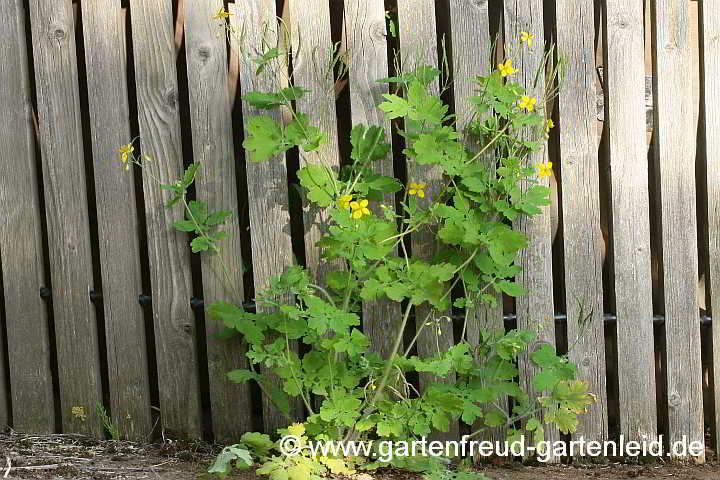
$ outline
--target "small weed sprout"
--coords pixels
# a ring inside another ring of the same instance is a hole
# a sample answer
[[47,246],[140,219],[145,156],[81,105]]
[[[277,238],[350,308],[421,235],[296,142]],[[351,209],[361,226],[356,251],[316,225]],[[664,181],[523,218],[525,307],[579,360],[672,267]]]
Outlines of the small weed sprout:
[[111,439],[116,441],[121,439],[120,430],[118,425],[113,422],[105,408],[101,403],[96,403],[96,414],[106,432],[110,435]]

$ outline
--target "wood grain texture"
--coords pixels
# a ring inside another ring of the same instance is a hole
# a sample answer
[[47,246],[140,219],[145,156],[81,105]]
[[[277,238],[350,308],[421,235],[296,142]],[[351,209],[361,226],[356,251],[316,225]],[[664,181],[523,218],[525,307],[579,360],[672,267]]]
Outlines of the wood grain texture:
[[[458,131],[464,132],[474,115],[474,110],[469,98],[477,94],[477,89],[472,80],[476,76],[489,74],[490,70],[492,39],[490,37],[490,25],[488,3],[468,0],[450,0],[450,25],[452,36],[453,93]],[[494,307],[487,305],[479,306],[468,313],[467,339],[471,345],[479,345],[481,331],[504,331],[502,298],[498,295],[498,305]],[[506,427],[493,428],[484,438],[495,441],[504,441],[506,437]],[[500,407],[508,411],[507,396],[497,400]],[[470,138],[466,145],[472,150],[477,151],[477,144]],[[479,422],[471,428],[474,431],[484,426]],[[492,158],[486,158],[485,161],[490,162]]]
[[[383,94],[388,93],[388,85],[375,81],[388,76],[387,38],[384,4],[382,0],[347,0],[345,6],[343,32],[344,46],[349,55],[350,62],[348,75],[349,79],[351,120],[353,125],[384,126],[386,140],[391,143],[391,131],[389,122],[385,122],[382,112],[377,106],[384,101]],[[392,342],[395,337],[396,326],[402,314],[399,304],[388,299],[382,299],[363,303],[363,332],[371,341],[370,349],[386,359],[392,351]],[[394,177],[393,158],[390,153],[386,158],[374,163],[375,170],[378,174]],[[383,201],[388,205],[395,205],[395,194],[386,194]]]
[[568,317],[568,345],[575,345],[569,353],[569,359],[577,365],[577,378],[588,383],[590,391],[596,395],[596,403],[590,407],[587,415],[581,415],[576,437],[599,441],[607,439],[608,427],[603,300],[602,268],[604,249],[604,242],[600,226],[599,180],[595,82],[593,0],[558,0],[556,4],[557,40],[558,56],[567,59],[567,77],[561,88],[558,100],[560,168],[562,191],[562,216],[565,286],[565,306]]
[[[253,162],[252,154],[246,150],[246,167],[253,262],[253,276],[255,292],[259,293],[269,287],[271,277],[282,274],[287,267],[293,265],[289,210],[287,171],[284,154],[265,162],[259,163]],[[278,34],[275,0],[255,0],[230,6],[231,24],[240,35],[233,39],[232,51],[233,61],[237,66],[240,81],[241,93],[245,95],[252,91],[269,92],[277,91],[279,85],[285,85],[287,72],[284,62],[279,59],[273,62],[259,75],[255,74],[257,66],[251,60],[263,54],[263,44],[268,48],[274,48],[283,37],[283,31]],[[263,394],[263,424],[266,433],[274,434],[277,429],[288,426],[288,420]],[[273,115],[276,120],[281,120],[278,111],[261,111],[243,102],[243,120],[246,126],[251,117],[262,115]],[[300,411],[295,403],[292,415],[299,416]],[[277,382],[282,381],[275,376]]]
[[492,40],[490,34],[489,6],[487,1],[467,0],[450,0],[449,4],[450,14],[450,25],[452,36],[452,51],[453,81],[452,86],[454,94],[455,110],[457,117],[457,128],[463,132],[473,118],[474,110],[469,98],[478,94],[476,85],[473,81],[474,77],[490,74]]
[[[548,207],[542,213],[531,218],[523,217],[515,224],[515,228],[525,233],[529,239],[529,247],[522,251],[517,262],[524,270],[517,276],[517,280],[530,292],[516,299],[517,327],[521,329],[536,332],[536,341],[555,346],[554,315],[552,275],[552,250],[551,213]],[[506,0],[504,11],[504,27],[506,51],[513,53],[513,62],[519,70],[514,80],[525,86],[528,95],[540,99],[544,98],[545,85],[542,75],[534,85],[535,74],[542,65],[544,52],[543,15],[543,2],[539,0]],[[541,394],[533,390],[531,378],[537,371],[528,359],[523,358],[519,361],[520,383],[524,390],[532,394]],[[529,166],[545,162],[546,152],[537,152],[526,159]],[[533,48],[523,46],[520,37],[522,31],[533,33],[535,37]],[[546,428],[545,439],[551,442],[559,439],[559,432],[554,428]],[[549,179],[545,177],[540,183],[549,186]]]
[[[398,20],[401,57],[403,72],[413,71],[416,67],[426,65],[438,68],[437,39],[435,4],[432,0],[413,1],[407,0],[398,0]],[[417,341],[418,354],[423,357],[446,351],[455,344],[452,321],[449,312],[435,312],[427,305],[415,306],[416,322],[416,329],[422,329]],[[439,168],[420,167],[409,163],[408,168],[408,182],[426,182],[429,194],[422,200],[418,199],[418,208],[427,208],[431,200],[432,194],[438,192],[442,183],[442,174]],[[434,231],[426,230],[411,234],[411,256],[430,260],[440,247]],[[440,378],[427,374],[420,374],[420,392],[436,381],[453,383],[456,379],[452,373],[445,378]],[[450,422],[450,428],[448,432],[440,434],[436,439],[453,439],[458,437],[458,422]],[[431,93],[435,94],[439,93],[439,85],[437,81],[431,88]],[[438,322],[438,326],[422,326],[429,321],[433,323]]]
[[179,206],[169,209],[163,207],[169,196],[154,179],[166,184],[175,181],[182,176],[183,166],[178,99],[178,90],[173,37],[172,2],[159,2],[155,0],[132,0],[130,4],[132,25],[134,60],[142,154],[153,158],[143,175],[150,275],[151,280],[162,428],[168,433],[196,438],[201,436],[201,414],[195,319],[189,303],[192,293],[190,258],[187,234],[175,231],[170,226],[173,221],[184,219],[184,212]]
[[[0,387],[0,425],[12,426],[12,416],[10,378],[10,372],[6,365],[9,367],[9,363],[0,368],[0,379],[3,383]],[[0,307],[0,323],[3,325],[7,324],[4,310],[4,298],[2,280],[0,277]],[[5,359],[8,351],[6,337],[7,339],[6,329],[0,330],[0,353]],[[0,263],[0,274],[1,270],[2,265]]]
[[667,340],[666,369],[669,429],[669,442],[679,441],[686,436],[689,441],[703,441],[703,423],[699,313],[696,293],[698,273],[695,171],[695,132],[689,127],[693,121],[691,81],[688,81],[691,53],[689,38],[689,20],[688,3],[671,0],[655,0],[652,4],[654,88],[654,116],[656,129],[653,138],[655,180],[660,211],[656,212],[661,233],[662,270],[661,274],[664,296],[665,331]]
[[[706,238],[702,240],[707,243],[709,264],[709,282],[712,314],[717,318],[720,314],[720,137],[720,107],[715,100],[715,96],[720,90],[720,18],[717,14],[720,9],[720,0],[705,0],[699,4],[700,67],[700,128],[701,148],[699,160],[705,165],[707,204],[706,220],[707,224]],[[714,400],[715,408],[715,443],[719,446],[720,430],[720,396],[717,390],[720,385],[720,322],[713,322],[712,331],[712,371],[714,375],[711,385],[715,386]]]
[[654,337],[652,321],[648,171],[646,147],[643,12],[642,3],[617,0],[607,0],[603,21],[605,108],[605,120],[608,133],[608,153],[610,160],[610,170],[620,174],[611,175],[610,256],[613,275],[612,292],[617,320],[618,376],[619,381],[620,431],[628,440],[655,439],[657,435],[657,409],[655,401],[654,348]]
[[[306,153],[300,152],[300,167],[309,163],[320,164],[337,171],[340,164],[338,145],[337,127],[333,72],[331,68],[332,52],[329,5],[327,1],[317,0],[287,0],[293,65],[292,75],[295,86],[306,88],[310,91],[295,103],[297,111],[308,115],[310,123],[318,127],[328,135],[328,142],[314,152]],[[322,209],[305,202],[304,209],[305,237],[305,260],[307,268],[315,279],[322,284],[326,272],[343,267],[339,262],[328,263],[321,259],[321,251],[315,245],[329,226],[329,216]]]
[[[234,152],[233,147],[228,77],[226,37],[223,30],[225,23],[211,18],[224,4],[222,0],[193,0],[186,5],[185,18],[186,53],[194,161],[202,165],[196,181],[196,197],[207,204],[210,211],[222,210],[232,212],[232,216],[221,228],[230,235],[218,245],[222,250],[216,254],[204,253],[201,257],[205,305],[221,300],[239,304],[243,302],[243,261],[241,253]],[[251,404],[249,384],[233,384],[226,376],[227,372],[239,368],[248,368],[240,338],[222,339],[216,335],[224,329],[223,323],[207,318],[206,331],[211,409],[215,441],[225,442],[238,439],[244,432],[252,430],[252,419],[250,415],[239,415],[237,411],[251,411]]]
[[[102,427],[99,422],[92,421],[95,405],[102,400],[96,316],[88,294],[93,286],[92,263],[84,161],[73,9],[70,0],[30,0],[30,9],[38,104],[40,142],[43,161],[43,176],[52,280],[53,303],[58,364],[63,366],[59,370],[60,396],[63,431],[102,435]],[[81,407],[87,417],[72,414],[73,407]]]
[[[290,47],[292,54],[292,68],[291,75],[293,85],[308,89],[307,93],[295,102],[296,112],[307,115],[310,123],[318,128],[327,135],[327,142],[314,152],[307,153],[299,149],[300,167],[310,164],[323,165],[337,173],[341,165],[338,139],[334,71],[333,45],[331,33],[329,3],[322,0],[286,0],[283,14],[287,19],[290,35]],[[305,250],[305,266],[316,284],[326,287],[325,276],[331,271],[344,269],[347,263],[340,260],[329,262],[323,259],[321,249],[315,245],[328,230],[332,222],[327,208],[321,208],[307,200],[303,194],[303,210]]]
[[[14,409],[12,413],[13,426],[18,431],[30,431],[40,433],[53,433],[55,429],[48,322],[46,306],[39,295],[40,288],[45,287],[45,274],[38,190],[30,85],[25,32],[25,15],[22,0],[12,0],[0,3],[0,16],[7,20],[0,25],[0,97],[0,110],[5,112],[0,131],[0,149],[4,157],[0,164],[0,203],[5,211],[0,220],[0,263],[2,271],[11,392]],[[0,416],[7,420],[9,412],[0,412]]]
[[127,75],[125,35],[126,11],[122,9],[119,0],[108,0],[99,9],[96,4],[82,2],[82,6],[88,98],[94,168],[98,231],[103,290],[103,301],[107,351],[111,417],[125,439],[144,440],[150,435],[152,428],[144,314],[137,300],[142,288],[137,211],[135,200],[134,169],[125,171],[118,160],[117,148],[131,142],[128,96],[126,81]]

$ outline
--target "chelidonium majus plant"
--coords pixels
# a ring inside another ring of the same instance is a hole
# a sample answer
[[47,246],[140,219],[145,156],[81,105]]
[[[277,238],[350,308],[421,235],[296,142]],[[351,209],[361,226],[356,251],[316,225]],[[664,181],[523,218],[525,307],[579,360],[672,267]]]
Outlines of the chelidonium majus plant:
[[[542,180],[551,174],[551,163],[529,164],[528,157],[542,150],[553,123],[545,118],[544,106],[557,91],[549,88],[541,99],[513,80],[516,71],[509,54],[488,76],[475,76],[476,94],[470,100],[475,114],[460,132],[437,90],[442,71],[424,65],[380,81],[392,87],[379,106],[388,121],[400,119],[408,181],[378,173],[377,165],[393,155],[382,125],[354,125],[350,134],[351,154],[340,169],[325,167],[316,155],[328,136],[293,105],[309,92],[297,85],[246,94],[243,100],[259,111],[281,110],[288,115],[261,115],[246,119],[244,145],[250,162],[281,162],[286,151],[297,148],[302,162],[297,175],[305,200],[329,222],[316,246],[321,249],[323,261],[340,266],[319,278],[301,266],[291,265],[255,298],[258,314],[243,310],[240,295],[235,303],[214,301],[207,309],[212,318],[243,337],[250,369],[228,372],[230,382],[255,382],[288,419],[289,428],[277,433],[293,433],[303,440],[413,439],[446,430],[457,419],[473,427],[472,439],[499,427],[506,427],[510,440],[524,435],[540,443],[548,423],[565,433],[575,432],[579,415],[595,400],[584,382],[575,380],[575,366],[548,344],[536,342],[533,331],[482,331],[471,341],[468,334],[475,310],[496,304],[500,295],[521,296],[526,290],[513,280],[522,269],[515,263],[519,252],[528,246],[528,237],[511,226],[520,218],[538,215],[549,202],[549,189]],[[268,434],[248,433],[236,444],[224,450],[209,471],[224,476],[233,466],[246,468],[258,459],[264,464],[257,472],[279,480],[313,478],[326,472],[343,473],[379,465],[363,459],[282,455]],[[171,225],[192,235],[192,251],[210,256],[222,248],[222,224],[230,214],[186,197],[200,165],[194,163],[180,180],[161,186],[169,192],[168,208],[184,208],[186,219]],[[361,328],[362,304],[376,301],[397,302],[401,315],[391,320],[391,351],[380,357]],[[427,355],[414,354],[421,330],[436,336],[449,326],[447,312],[453,308],[465,312],[454,347]],[[250,61],[258,75],[280,63],[287,53],[278,45],[265,45]],[[430,234],[438,247],[430,257],[408,254],[410,237]],[[531,380],[535,396],[519,387],[517,360],[522,357],[537,368]],[[555,85],[560,70],[550,48],[538,76],[549,73],[548,85]],[[421,391],[408,379],[418,373],[456,379],[450,383],[434,382]],[[146,166],[150,158],[136,156],[131,143],[120,150],[122,163]],[[301,424],[291,409],[293,397],[301,399],[307,418]],[[402,334],[413,318],[418,332],[407,345]],[[532,34],[524,32],[521,48],[532,48]],[[280,385],[260,373],[262,367],[281,379]],[[424,306],[425,317],[412,317],[418,306]],[[503,397],[511,398],[512,411],[503,408]],[[428,459],[416,459],[426,470],[433,463]],[[432,169],[434,181],[427,181],[426,173]]]

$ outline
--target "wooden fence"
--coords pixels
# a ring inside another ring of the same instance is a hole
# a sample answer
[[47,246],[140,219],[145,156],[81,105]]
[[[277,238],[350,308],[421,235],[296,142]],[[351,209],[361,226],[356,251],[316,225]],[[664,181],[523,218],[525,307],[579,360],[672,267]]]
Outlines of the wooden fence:
[[[182,212],[162,207],[168,193],[140,171],[124,172],[115,149],[139,136],[138,150],[156,159],[150,172],[162,181],[173,180],[193,160],[204,164],[194,193],[213,207],[236,211],[222,255],[228,265],[233,289],[249,300],[295,259],[313,271],[325,268],[314,245],[320,231],[293,188],[299,159],[290,152],[285,162],[251,163],[242,148],[243,122],[257,113],[239,100],[248,91],[270,89],[272,81],[248,67],[211,17],[225,5],[234,14],[229,21],[253,46],[280,29],[276,18],[281,16],[290,33],[295,84],[313,91],[296,105],[330,135],[320,154],[327,165],[337,165],[347,156],[351,123],[384,124],[377,106],[388,86],[373,81],[393,73],[397,54],[404,63],[448,61],[451,88],[445,95],[462,127],[469,118],[470,76],[488,73],[494,36],[516,45],[521,31],[534,32],[536,48],[520,57],[518,78],[527,85],[542,59],[544,42],[553,42],[568,61],[568,75],[552,113],[555,125],[546,155],[554,162],[557,199],[541,217],[516,225],[531,236],[531,247],[521,254],[522,281],[532,292],[499,309],[477,312],[477,326],[530,328],[563,351],[578,335],[577,319],[579,300],[591,307],[592,322],[570,355],[599,401],[582,420],[577,436],[599,440],[616,437],[702,440],[719,432],[720,397],[713,388],[720,373],[720,325],[711,323],[709,314],[720,307],[720,0],[597,0],[245,0],[227,5],[219,0],[1,0],[0,9],[0,229],[0,321],[0,422],[20,431],[102,433],[102,425],[94,419],[96,404],[103,403],[129,438],[142,439],[158,432],[227,441],[248,430],[273,430],[284,423],[251,386],[232,385],[223,374],[246,363],[238,343],[216,338],[220,326],[204,318],[203,301],[238,298],[212,274],[218,258],[190,255],[188,236],[168,227]],[[386,332],[398,313],[380,303],[364,305],[365,331],[379,352],[386,351]],[[348,76],[340,80],[317,72],[331,61],[333,42],[347,53]],[[398,149],[382,166],[385,173],[403,172],[403,160]],[[531,365],[521,365],[521,382],[528,382]],[[452,330],[442,340],[447,347],[453,343]],[[557,328],[540,328],[554,317]]]

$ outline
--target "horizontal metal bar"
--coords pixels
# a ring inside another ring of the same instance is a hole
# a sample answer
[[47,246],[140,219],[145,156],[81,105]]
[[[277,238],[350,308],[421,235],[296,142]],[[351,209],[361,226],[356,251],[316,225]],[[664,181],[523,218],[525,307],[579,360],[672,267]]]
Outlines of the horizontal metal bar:
[[[200,310],[205,307],[203,298],[193,297],[190,300],[191,309]],[[141,294],[138,298],[139,303],[143,306],[150,306],[152,303],[152,296]],[[50,289],[43,287],[40,291],[40,297],[47,301],[51,301],[52,297]],[[617,323],[617,315],[610,313],[605,313],[603,317],[604,323]],[[712,325],[712,317],[704,314],[699,314],[699,320],[702,325]],[[246,302],[241,305],[245,311],[252,312],[256,312],[256,306],[254,302]],[[102,300],[102,292],[91,290],[90,297],[93,302],[98,302]],[[511,323],[517,321],[517,315],[513,313],[503,315],[504,322]],[[653,315],[653,324],[664,324],[666,318],[662,315]],[[555,322],[567,322],[567,315],[562,313],[557,313],[554,317]],[[464,314],[458,313],[450,316],[456,320],[464,320]]]
[[[192,307],[195,309],[199,309],[204,308],[204,303],[203,299],[193,297],[190,302]],[[610,313],[606,313],[603,317],[604,323],[615,323],[617,320],[617,315]],[[255,313],[256,309],[254,302],[247,302],[242,305],[244,310]],[[567,322],[567,315],[562,313],[558,313],[554,315],[555,322]],[[506,322],[512,322],[517,320],[517,315],[513,313],[503,315],[503,320]],[[699,320],[701,324],[711,324],[712,318],[707,315],[699,315]],[[664,315],[653,315],[653,324],[663,324],[665,320]],[[464,314],[453,314],[452,318],[456,320],[464,320]]]

